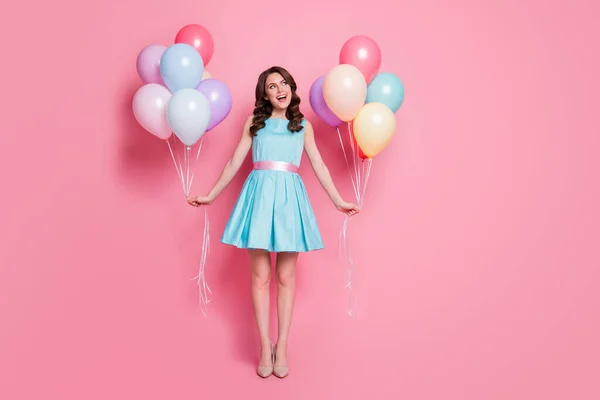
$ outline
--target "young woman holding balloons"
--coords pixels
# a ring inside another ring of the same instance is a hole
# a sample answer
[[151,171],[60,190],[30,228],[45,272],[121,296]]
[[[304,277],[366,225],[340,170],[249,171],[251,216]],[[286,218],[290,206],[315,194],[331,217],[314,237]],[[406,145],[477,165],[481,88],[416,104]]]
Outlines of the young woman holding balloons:
[[[329,125],[336,128],[343,150],[344,144],[338,126],[347,121],[350,151],[344,153],[350,171],[349,159],[353,161],[355,174],[351,177],[357,205],[344,201],[339,194],[316,146],[312,126],[302,115],[295,79],[282,67],[273,67],[260,74],[256,87],[254,113],[246,120],[238,146],[213,187],[205,196],[189,197],[193,175],[190,165],[192,146],[198,146],[198,157],[203,135],[217,126],[227,117],[231,109],[231,93],[225,83],[210,76],[205,67],[213,56],[214,42],[208,30],[197,24],[182,27],[171,46],[150,45],[141,50],[137,60],[138,73],[144,84],[136,93],[133,100],[133,112],[141,126],[168,144],[176,137],[185,147],[183,162],[170,151],[189,204],[197,207],[211,204],[233,179],[251,149],[254,167],[247,178],[221,238],[221,242],[248,250],[252,279],[252,302],[261,344],[261,353],[257,371],[262,378],[274,374],[281,378],[288,375],[287,348],[295,295],[295,271],[299,253],[321,249],[323,244],[314,213],[298,169],[304,150],[319,181],[338,210],[346,214],[343,230],[347,228],[347,218],[356,214],[361,206],[372,160],[390,141],[396,127],[394,114],[402,102],[404,93],[400,80],[392,73],[379,73],[381,54],[376,43],[368,37],[356,36],[347,40],[340,53],[340,63],[316,80],[310,88],[310,103],[315,113]],[[270,253],[276,253],[278,333],[277,344],[273,347],[269,333],[269,283],[271,275]],[[204,277],[208,222],[205,212],[205,230],[198,282],[200,289],[200,303],[204,313],[210,293]],[[366,175],[362,176],[359,158],[368,166]],[[351,289],[351,282],[347,281],[344,287]]]
[[[295,291],[295,271],[299,253],[321,249],[323,244],[315,216],[302,180],[297,171],[304,150],[319,181],[338,210],[351,217],[360,211],[357,205],[342,200],[315,143],[313,128],[300,111],[296,83],[288,71],[280,67],[272,67],[260,74],[256,87],[254,113],[246,120],[238,146],[213,187],[205,196],[189,197],[188,202],[195,207],[211,204],[234,178],[251,149],[254,168],[247,178],[221,238],[223,243],[248,250],[252,280],[252,299],[255,318],[261,342],[261,353],[257,371],[260,377],[276,376],[282,378],[288,375],[287,344],[292,319]],[[270,253],[278,253],[276,262],[278,333],[277,344],[273,346],[269,333],[269,285],[271,273]]]

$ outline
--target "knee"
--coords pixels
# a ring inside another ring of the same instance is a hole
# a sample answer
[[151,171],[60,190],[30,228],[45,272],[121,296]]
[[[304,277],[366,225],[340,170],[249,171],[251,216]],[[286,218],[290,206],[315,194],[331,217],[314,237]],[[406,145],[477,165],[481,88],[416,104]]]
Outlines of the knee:
[[289,269],[291,270],[277,271],[277,279],[278,285],[283,286],[290,286],[294,284],[295,282],[295,272],[293,269]]
[[270,282],[270,272],[256,272],[256,271],[252,273],[252,285],[257,288],[268,287]]

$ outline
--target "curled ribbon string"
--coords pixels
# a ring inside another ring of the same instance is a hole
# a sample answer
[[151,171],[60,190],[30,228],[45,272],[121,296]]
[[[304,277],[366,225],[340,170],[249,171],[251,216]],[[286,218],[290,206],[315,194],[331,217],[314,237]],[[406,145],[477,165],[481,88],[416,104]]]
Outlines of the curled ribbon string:
[[340,233],[339,242],[339,249],[344,255],[347,263],[345,270],[345,288],[347,296],[347,313],[353,317],[355,316],[356,298],[353,294],[352,290],[353,278],[355,274],[355,266],[349,250],[348,239],[348,235],[347,231],[349,218],[350,217],[346,216]]
[[204,227],[202,247],[202,252],[198,274],[193,280],[197,280],[199,291],[199,305],[204,316],[207,316],[208,307],[208,303],[210,303],[212,295],[212,291],[206,281],[205,272],[206,261],[210,250],[210,232],[208,215],[206,207],[204,207]]

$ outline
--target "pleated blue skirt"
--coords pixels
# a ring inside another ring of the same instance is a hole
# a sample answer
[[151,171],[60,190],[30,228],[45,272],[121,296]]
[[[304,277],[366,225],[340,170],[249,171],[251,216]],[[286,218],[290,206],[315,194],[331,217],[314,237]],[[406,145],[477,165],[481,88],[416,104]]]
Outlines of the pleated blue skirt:
[[221,239],[222,243],[246,249],[261,249],[271,252],[306,252],[324,248],[318,225],[302,179],[297,173],[293,172],[266,170],[253,170],[249,175],[244,184],[239,197],[230,216]]

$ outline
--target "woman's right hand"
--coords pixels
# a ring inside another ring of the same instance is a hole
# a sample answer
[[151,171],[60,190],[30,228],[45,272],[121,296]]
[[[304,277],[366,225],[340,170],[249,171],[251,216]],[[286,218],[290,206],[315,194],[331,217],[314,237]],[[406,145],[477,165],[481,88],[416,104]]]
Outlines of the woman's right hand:
[[198,207],[202,206],[203,205],[210,205],[214,200],[214,199],[208,196],[197,196],[195,197],[188,197],[188,203],[193,206]]

